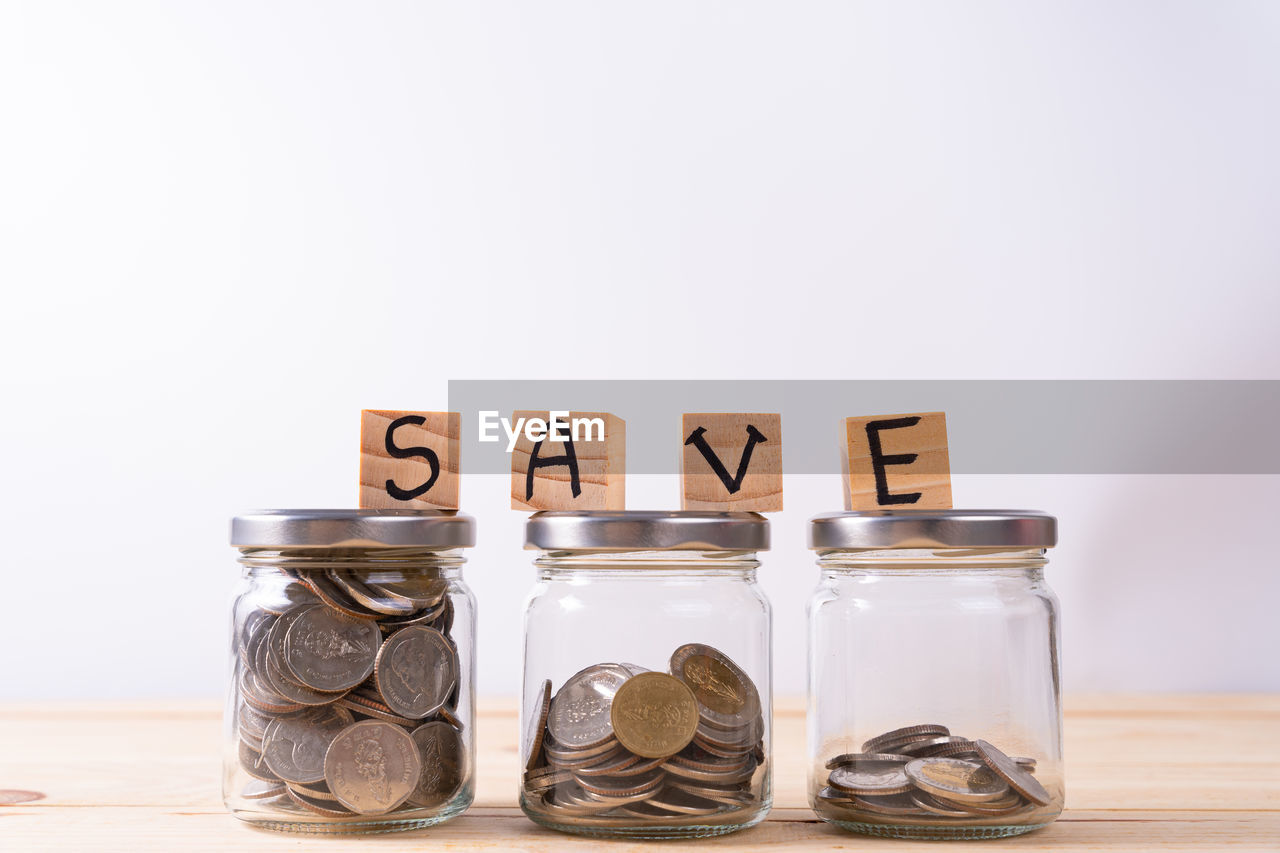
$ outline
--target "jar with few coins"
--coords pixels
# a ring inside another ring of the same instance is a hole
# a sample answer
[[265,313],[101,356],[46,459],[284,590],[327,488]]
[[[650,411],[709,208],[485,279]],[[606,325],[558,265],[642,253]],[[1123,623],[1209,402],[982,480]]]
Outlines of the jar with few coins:
[[263,827],[288,831],[368,833],[421,828],[465,812],[474,797],[474,731],[475,602],[462,577],[462,549],[474,546],[476,525],[470,516],[448,511],[370,510],[284,510],[249,513],[232,520],[231,544],[238,549],[243,574],[232,603],[231,675],[225,719],[224,801],[233,815]]
[[542,512],[532,515],[526,526],[526,548],[537,549],[537,581],[525,607],[520,805],[537,824],[566,832],[597,836],[659,839],[716,836],[754,825],[763,819],[771,806],[771,607],[756,583],[757,553],[769,547],[769,522],[755,513],[617,511],[613,512]]
[[1056,519],[1029,511],[896,510],[823,514],[810,521],[809,547],[817,551],[821,578],[809,607],[809,800],[819,817],[850,831],[879,836],[926,839],[994,838],[1020,834],[1048,825],[1062,812],[1064,798],[1059,651],[1059,605],[1044,578],[1045,551],[1056,544]]

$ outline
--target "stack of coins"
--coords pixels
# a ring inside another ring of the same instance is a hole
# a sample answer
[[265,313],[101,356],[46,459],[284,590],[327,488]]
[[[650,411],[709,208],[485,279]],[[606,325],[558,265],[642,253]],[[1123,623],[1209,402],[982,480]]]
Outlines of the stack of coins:
[[983,739],[972,740],[952,735],[946,726],[923,723],[887,732],[863,743],[862,752],[838,755],[826,762],[827,785],[817,792],[816,806],[820,814],[835,820],[881,823],[897,820],[951,822],[958,821],[1005,822],[1019,818],[1052,801],[1049,793],[1035,777],[1036,761],[1031,758],[1012,758]]
[[655,672],[627,662],[592,665],[570,677],[553,695],[551,681],[543,681],[535,698],[526,745],[523,802],[528,811],[560,825],[730,822],[761,807],[766,760],[762,703],[756,685],[736,663],[711,646],[692,644],[679,647],[670,658],[668,672]]
[[460,677],[458,651],[450,635],[454,611],[445,580],[425,574],[344,568],[335,560],[335,567],[282,570],[284,578],[264,580],[238,602],[235,625],[236,663],[235,722],[240,767],[252,778],[239,795],[260,807],[337,819],[446,806],[463,787],[468,771],[457,707]]

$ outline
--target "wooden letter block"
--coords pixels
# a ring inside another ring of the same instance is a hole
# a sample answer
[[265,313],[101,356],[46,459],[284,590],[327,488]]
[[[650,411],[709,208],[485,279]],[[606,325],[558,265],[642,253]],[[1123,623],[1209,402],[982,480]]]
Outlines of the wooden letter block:
[[783,500],[781,415],[753,413],[685,413],[682,420],[682,508],[687,510],[752,511],[761,512],[782,511]]
[[845,508],[851,510],[895,509],[946,509],[952,507],[949,459],[945,412],[930,412],[913,414],[847,418],[845,468],[846,479]]
[[375,509],[457,509],[459,505],[459,453],[460,415],[454,412],[422,412],[362,410],[359,507]]
[[512,451],[511,484],[511,508],[519,510],[623,510],[625,506],[625,421],[609,412],[516,411],[510,419],[519,435]]

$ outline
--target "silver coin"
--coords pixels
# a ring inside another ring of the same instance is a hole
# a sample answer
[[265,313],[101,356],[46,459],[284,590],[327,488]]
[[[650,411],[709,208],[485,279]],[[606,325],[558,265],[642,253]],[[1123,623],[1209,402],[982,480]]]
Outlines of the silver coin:
[[392,712],[411,719],[419,719],[429,716],[443,706],[458,680],[458,656],[449,640],[437,630],[422,626],[411,626],[400,630],[385,639],[378,653],[374,671],[376,683],[383,701]]
[[324,761],[324,777],[329,789],[343,806],[359,814],[383,814],[400,806],[413,794],[419,783],[422,765],[418,747],[413,738],[401,727],[375,720],[364,720],[344,728],[330,745]]
[[548,719],[548,729],[557,743],[570,747],[586,747],[595,745],[613,738],[613,727],[610,719],[613,697],[624,682],[630,677],[630,673],[619,665],[589,667],[570,677],[556,694],[551,703]]
[[381,615],[404,616],[411,614],[417,609],[412,603],[405,600],[384,595],[380,590],[368,587],[356,578],[350,570],[330,569],[325,573],[329,579],[348,596],[361,607]]
[[466,776],[466,751],[461,737],[457,730],[445,722],[428,722],[414,730],[411,735],[418,748],[422,766],[418,784],[408,798],[408,803],[425,808],[436,808],[448,804],[462,787]]
[[1050,794],[1038,780],[1026,769],[1020,766],[1016,760],[1011,758],[988,742],[980,739],[973,743],[985,764],[1020,794],[1030,801],[1038,805],[1047,805],[1051,800]]
[[862,751],[866,753],[890,752],[916,741],[930,738],[950,736],[950,730],[945,726],[938,724],[918,724],[889,731],[870,739],[863,744]]
[[324,605],[308,607],[294,619],[285,640],[285,661],[289,669],[302,684],[323,691],[339,691],[357,686],[372,673],[381,641],[381,631],[373,620],[352,618]]
[[887,753],[844,753],[828,760],[825,765],[826,770],[833,770],[842,765],[852,765],[859,762],[879,762],[885,764],[900,764],[904,765],[912,759],[906,756]]
[[864,762],[855,762],[843,764],[831,771],[827,781],[830,786],[847,793],[863,795],[888,795],[908,792],[913,786],[905,771],[906,765],[880,761]]
[[539,689],[534,703],[530,708],[531,712],[529,720],[530,724],[525,738],[526,770],[531,770],[535,768],[544,760],[543,749],[547,721],[550,709],[552,685],[551,680],[545,679]]
[[264,736],[262,754],[267,767],[280,778],[294,783],[311,783],[323,780],[325,754],[334,738],[352,721],[351,715],[341,708],[331,707],[275,720],[268,726]]

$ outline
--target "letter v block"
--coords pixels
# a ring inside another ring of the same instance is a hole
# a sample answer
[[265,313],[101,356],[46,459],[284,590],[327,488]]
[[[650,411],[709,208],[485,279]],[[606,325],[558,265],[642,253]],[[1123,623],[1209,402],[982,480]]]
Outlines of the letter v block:
[[[569,412],[567,418],[561,412],[557,419],[555,433],[566,440],[556,440],[549,427],[536,441],[522,428],[511,454],[511,508],[517,510],[625,510],[625,420],[609,413],[595,412]],[[536,417],[546,424],[550,421],[550,411],[517,411],[512,414],[511,421],[515,425]]]
[[682,509],[689,510],[751,511],[762,512],[782,511],[783,505],[781,414],[751,413],[685,413],[682,422]]
[[359,507],[375,509],[457,509],[459,505],[459,460],[460,414],[455,412],[427,412],[363,410],[361,414],[361,437]]
[[852,510],[915,509],[947,509],[952,507],[948,442],[945,412],[924,413],[846,418],[845,487],[845,509]]

